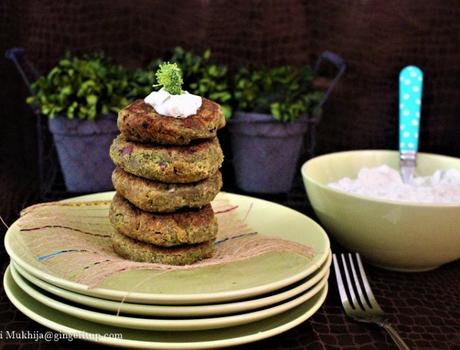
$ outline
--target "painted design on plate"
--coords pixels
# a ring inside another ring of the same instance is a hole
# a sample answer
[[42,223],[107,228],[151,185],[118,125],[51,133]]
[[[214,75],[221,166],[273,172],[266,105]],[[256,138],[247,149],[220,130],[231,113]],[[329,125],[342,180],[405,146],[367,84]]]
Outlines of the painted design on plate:
[[271,238],[255,231],[245,222],[250,212],[251,208],[242,216],[237,207],[233,204],[221,192],[212,203],[219,225],[219,230],[216,242],[216,252],[213,257],[187,266],[176,266],[129,261],[121,258],[112,250],[110,235],[113,229],[108,220],[109,201],[61,202],[43,203],[25,209],[18,223],[20,231],[18,236],[24,247],[52,273],[68,280],[95,287],[106,278],[115,273],[141,269],[161,270],[165,272],[190,269],[234,262],[252,258],[269,252],[284,251],[295,253],[311,259],[315,254],[312,248],[302,244],[277,238]]

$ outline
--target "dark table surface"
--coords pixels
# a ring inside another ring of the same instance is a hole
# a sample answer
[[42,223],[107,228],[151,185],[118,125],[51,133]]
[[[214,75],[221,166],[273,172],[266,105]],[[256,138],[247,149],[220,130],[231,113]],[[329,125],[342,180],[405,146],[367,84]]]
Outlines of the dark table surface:
[[[460,260],[432,271],[420,273],[401,273],[382,270],[366,264],[365,268],[375,295],[383,309],[390,315],[390,319],[411,349],[439,350],[444,349],[460,349]],[[262,349],[266,350],[285,349],[293,350],[310,349],[397,349],[390,337],[376,326],[352,322],[344,316],[338,296],[334,274],[332,273],[329,282],[330,289],[325,304],[314,316],[297,327],[277,336],[251,344],[235,347],[235,349]],[[48,330],[25,316],[10,303],[1,286],[0,291],[0,350],[53,349],[64,349],[107,348],[75,340],[71,342],[66,340],[48,342],[23,339],[7,339],[7,331],[19,331],[26,330],[44,333]],[[294,191],[288,195],[261,197],[290,207],[313,217],[315,216],[302,191]],[[0,261],[2,261],[2,272],[6,269],[9,259],[3,247],[0,251]],[[332,251],[342,251],[341,247],[332,240]]]

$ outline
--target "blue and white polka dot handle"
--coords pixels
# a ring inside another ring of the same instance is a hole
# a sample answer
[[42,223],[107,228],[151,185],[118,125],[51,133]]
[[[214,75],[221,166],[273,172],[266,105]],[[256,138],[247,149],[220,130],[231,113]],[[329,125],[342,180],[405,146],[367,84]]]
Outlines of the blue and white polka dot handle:
[[400,128],[399,135],[399,146],[400,152],[417,152],[418,148],[419,131],[421,112],[421,108],[423,81],[423,73],[417,66],[408,66],[401,70],[399,77],[399,124]]

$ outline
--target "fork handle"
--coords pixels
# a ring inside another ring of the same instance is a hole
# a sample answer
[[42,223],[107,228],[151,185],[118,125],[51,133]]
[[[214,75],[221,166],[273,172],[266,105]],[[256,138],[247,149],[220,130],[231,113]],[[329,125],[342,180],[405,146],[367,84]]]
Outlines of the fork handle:
[[382,328],[386,330],[400,350],[410,350],[410,349],[403,339],[400,336],[396,330],[389,322],[385,321],[379,324]]

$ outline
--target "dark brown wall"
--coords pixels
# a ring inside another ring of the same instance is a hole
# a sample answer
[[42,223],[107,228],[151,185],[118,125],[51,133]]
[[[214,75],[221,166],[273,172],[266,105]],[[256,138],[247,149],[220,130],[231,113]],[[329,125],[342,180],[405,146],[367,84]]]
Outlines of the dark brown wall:
[[[79,53],[102,48],[122,63],[137,66],[177,45],[196,50],[211,48],[216,59],[234,65],[248,62],[270,64],[286,63],[311,64],[320,52],[327,49],[337,52],[348,62],[349,69],[327,105],[318,136],[318,153],[347,149],[376,148],[397,148],[397,77],[399,70],[406,64],[417,64],[426,72],[420,150],[460,156],[460,88],[460,5],[459,1],[413,0],[357,0],[337,1],[329,0],[229,1],[185,1],[119,0],[63,1],[2,0],[0,4],[0,52],[11,46],[25,47],[34,63],[43,71],[52,66],[67,48]],[[35,153],[34,119],[24,102],[26,91],[11,63],[0,57],[1,100],[0,157],[0,195],[4,206],[15,209],[24,199],[24,193],[34,187]]]

